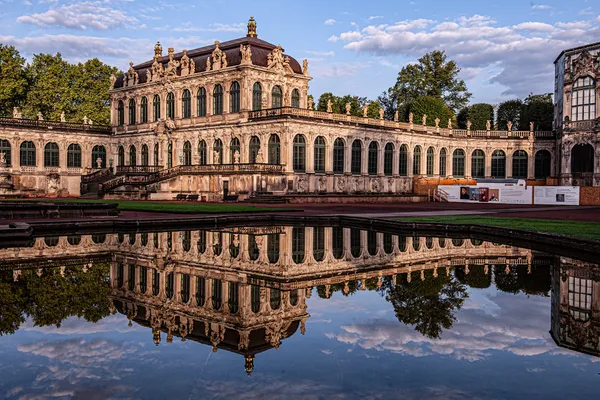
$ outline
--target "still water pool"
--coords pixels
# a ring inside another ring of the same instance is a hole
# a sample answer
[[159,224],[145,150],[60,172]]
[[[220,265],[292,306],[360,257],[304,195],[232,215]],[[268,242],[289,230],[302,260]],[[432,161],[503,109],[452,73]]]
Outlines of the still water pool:
[[25,246],[0,248],[0,398],[15,399],[263,399],[267,398],[296,399],[597,399],[600,394],[600,266],[571,258],[475,239],[409,237],[342,227],[267,226],[169,232],[119,233],[37,238]]

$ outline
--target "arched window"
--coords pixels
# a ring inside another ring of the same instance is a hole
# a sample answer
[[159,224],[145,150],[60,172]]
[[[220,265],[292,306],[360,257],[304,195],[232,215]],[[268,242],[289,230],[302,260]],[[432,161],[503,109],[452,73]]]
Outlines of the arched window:
[[369,145],[368,152],[368,174],[371,175],[377,175],[378,171],[378,150],[379,150],[377,142],[372,141]]
[[358,139],[353,141],[351,151],[351,173],[359,176],[362,172],[362,143]]
[[223,156],[222,152],[223,148],[222,142],[219,138],[214,141],[213,148],[213,164],[222,164],[223,162]]
[[275,288],[271,288],[270,290],[269,288],[269,300],[270,306],[272,310],[276,310],[280,308],[281,302],[281,292],[280,290]]
[[145,144],[142,145],[141,156],[141,165],[144,166],[148,166],[149,164],[149,150],[147,145]]
[[144,124],[148,122],[148,102],[147,97],[143,96],[141,99],[140,106],[140,123]]
[[485,154],[482,149],[477,149],[472,152],[471,161],[471,176],[474,178],[485,178]]
[[34,143],[30,141],[24,141],[20,146],[20,166],[36,166],[36,149]]
[[572,147],[571,152],[571,173],[577,176],[583,173],[593,173],[595,166],[595,162],[594,149],[592,145],[588,143],[589,144],[580,143]]
[[238,138],[233,138],[230,143],[230,162],[233,164],[235,160],[235,157],[236,151],[241,158],[241,149],[240,142]]
[[67,151],[67,168],[82,168],[82,160],[81,149],[80,145],[76,144],[69,144]]
[[[259,150],[260,150],[260,140],[257,136],[253,136],[250,138],[249,147],[249,162],[252,163],[256,163]],[[263,161],[262,159],[261,162]]]
[[208,161],[207,156],[207,145],[205,141],[204,140],[200,140],[198,146],[199,160],[199,164],[202,165],[206,165]]
[[384,175],[389,176],[393,175],[393,163],[394,149],[394,145],[391,143],[387,143],[384,149]]
[[325,173],[325,158],[326,146],[324,137],[319,136],[315,139],[314,146],[314,172],[319,173]]
[[305,172],[306,168],[306,140],[304,136],[300,134],[294,137],[293,144],[293,170],[296,172]]
[[460,149],[456,149],[453,153],[452,162],[452,175],[455,177],[464,177],[465,173],[465,154],[464,150]]
[[159,95],[155,95],[153,99],[153,122],[157,122],[161,117],[161,102],[160,97]]
[[261,110],[262,108],[262,87],[260,83],[259,82],[255,82],[253,86],[252,106],[252,110],[254,111]]
[[280,87],[276,85],[276,86],[273,87],[272,92],[272,108],[281,108],[282,106],[282,91]]
[[124,105],[123,101],[119,100],[117,108],[118,120],[118,126],[123,126],[125,123],[125,118]]
[[274,165],[280,165],[280,137],[276,134],[271,134],[269,138],[268,147],[268,163]]
[[305,227],[292,227],[292,258],[295,264],[299,264],[304,262],[305,256]]
[[129,110],[129,125],[135,125],[136,123],[136,103],[134,99],[130,99],[128,104]]
[[46,145],[44,151],[44,167],[59,167],[59,147],[57,143],[51,142]]
[[377,232],[375,231],[371,231],[371,230],[367,232],[367,250],[369,254],[369,255],[374,256],[378,253],[377,238]]
[[512,177],[515,178],[526,179],[528,174],[528,157],[527,153],[523,150],[517,150],[513,155]]
[[192,165],[192,147],[190,142],[189,141],[185,141],[183,145],[183,165],[187,166]]
[[206,116],[207,112],[207,97],[206,88],[202,87],[198,89],[197,96],[197,116],[201,117]]
[[345,165],[345,143],[343,139],[338,138],[334,141],[333,152],[333,172],[336,174],[343,174],[345,168],[344,163]]
[[166,101],[167,113],[167,119],[172,119],[172,121],[175,117],[175,97],[173,93],[169,92],[167,95]]
[[4,158],[5,166],[9,168],[12,164],[11,153],[11,146],[9,141],[4,139],[0,139],[0,153],[2,153]]
[[440,177],[445,177],[447,174],[447,153],[445,148],[440,149],[439,162],[439,173]]
[[320,262],[324,260],[325,256],[325,227],[313,227],[313,257],[315,261]]
[[182,98],[182,118],[186,119],[191,117],[191,95],[190,90],[186,89],[183,91]]
[[332,227],[332,236],[331,234],[332,242],[331,246],[332,254],[335,259],[342,259],[345,251],[344,246],[344,228],[340,227]]
[[431,177],[434,173],[434,151],[433,147],[429,147],[427,150],[426,159],[426,174]]
[[576,80],[573,86],[571,119],[572,121],[591,120],[596,119],[596,97],[595,90],[596,84],[595,80],[590,77],[583,77]]
[[506,156],[504,151],[500,150],[496,150],[492,153],[491,172],[491,177],[494,178],[502,178],[502,179],[506,177]]
[[169,142],[167,148],[167,168],[172,168],[173,166],[173,147],[172,142]]
[[413,158],[413,175],[420,175],[421,173],[421,147],[417,145],[414,149]]
[[404,144],[400,146],[399,157],[399,175],[402,176],[407,176],[408,174],[408,149],[407,145]]
[[230,111],[231,113],[235,113],[240,111],[240,87],[239,82],[235,81],[231,84],[230,89]]
[[223,90],[222,85],[218,84],[214,86],[213,95],[213,115],[219,115],[223,114]]
[[361,242],[361,230],[353,228],[351,228],[350,231],[350,250],[352,257],[356,258],[360,257],[361,253],[362,253]]
[[296,108],[300,108],[300,93],[298,89],[294,89],[292,90],[291,99],[291,106]]
[[157,142],[154,146],[154,164],[152,165],[157,166],[159,165],[159,146]]
[[545,150],[539,150],[535,155],[535,179],[545,179],[551,175],[551,155],[549,151]]
[[269,234],[267,237],[267,254],[269,262],[273,264],[278,262],[280,253],[280,234]]
[[118,161],[117,165],[120,166],[124,166],[125,164],[125,155],[124,148],[123,146],[119,146],[118,151]]
[[136,166],[137,164],[137,156],[136,147],[133,145],[131,145],[129,149],[129,165],[132,166]]

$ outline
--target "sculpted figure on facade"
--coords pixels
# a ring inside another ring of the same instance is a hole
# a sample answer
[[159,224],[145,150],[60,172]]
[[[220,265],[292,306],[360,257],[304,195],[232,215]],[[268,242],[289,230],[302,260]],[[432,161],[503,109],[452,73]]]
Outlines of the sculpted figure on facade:
[[306,178],[307,177],[299,177],[297,182],[298,192],[305,192],[308,188],[308,182]]
[[43,121],[44,119],[44,118],[41,112],[39,112],[38,111],[37,116],[38,121]]
[[346,113],[346,115],[350,115],[351,105],[350,103],[346,103],[345,107]]
[[100,169],[102,168],[102,161],[103,161],[101,157],[99,157],[95,160],[97,168]]
[[321,176],[318,180],[318,191],[320,192],[324,192],[327,190],[326,179],[325,177]]
[[168,49],[169,53],[169,61],[165,70],[165,76],[169,78],[174,77],[177,75],[177,69],[180,65],[179,61],[175,60],[174,59],[174,51],[173,47]]
[[160,45],[160,41],[157,41],[156,45],[154,47],[155,59],[158,57],[162,57],[162,51],[163,49],[161,43]]
[[13,112],[12,114],[13,118],[21,119],[22,118],[22,114],[19,112],[17,107],[13,107]]
[[152,81],[152,73],[150,69],[147,69],[146,72],[146,83],[151,83]]
[[86,125],[88,125],[88,117],[86,116],[84,116],[83,120],[83,124]]
[[116,77],[114,74],[111,74],[109,79],[110,81],[110,89],[114,89],[114,86],[117,78]]
[[169,130],[171,131],[175,129],[176,128],[175,124],[173,120],[169,118],[168,117],[165,121],[165,127]]
[[491,122],[492,121],[488,120],[486,122],[486,130],[489,130],[487,131],[491,130]]
[[368,117],[368,105],[364,105],[363,108],[363,117],[366,118]]
[[336,188],[338,192],[342,192],[346,191],[346,178],[342,176],[342,177],[337,178],[336,183]]
[[397,122],[399,121],[399,112],[397,109],[394,114],[394,121]]
[[425,126],[426,126],[427,116],[425,113],[422,118],[422,125]]
[[327,105],[327,111],[328,113],[332,113],[333,112],[332,107],[332,101],[330,100],[328,100]]
[[512,131],[513,124],[512,121],[507,121],[507,129],[508,131]]
[[206,69],[204,70],[209,71],[213,68],[212,67],[210,55],[208,58],[207,56],[206,65]]
[[256,163],[264,163],[264,158],[262,148],[259,148],[257,154],[256,159]]
[[452,119],[450,118],[449,117],[448,122],[447,128],[451,130],[452,128]]
[[227,61],[225,52],[224,52],[219,48],[220,42],[218,41],[214,41],[215,49],[212,53],[212,70],[216,70],[227,67]]
[[162,63],[158,62],[158,57],[156,57],[152,65],[152,79],[155,81],[159,79],[163,76],[164,72],[163,66]]
[[372,180],[371,188],[373,192],[380,192],[382,188],[382,184],[379,178]]
[[531,133],[532,132],[534,131],[534,123],[532,120],[529,125],[530,127],[529,129]]
[[440,119],[438,118],[437,118],[433,121],[435,121],[435,127],[438,128],[439,128]]
[[379,110],[379,119],[383,120],[384,118],[384,110],[385,109],[381,108]]
[[277,47],[273,49],[271,53],[267,57],[267,68],[272,69],[281,73],[289,72],[293,72],[289,65],[289,57],[284,58],[283,54],[283,50],[280,44]]
[[180,61],[181,72],[180,73],[181,76],[186,76],[193,72],[190,71],[190,59],[187,55],[187,51],[185,48],[183,51],[183,55]]
[[303,75],[308,76],[309,74],[308,65],[308,61],[309,60],[305,59],[303,61]]
[[252,65],[252,55],[251,46],[249,45],[245,45],[241,44],[240,47],[241,56],[242,56],[241,64],[246,65]]
[[138,73],[134,70],[133,66],[133,62],[128,63],[130,66],[127,75],[127,86],[133,86],[137,84],[138,82],[138,77],[139,79]]
[[471,127],[472,124],[470,120],[467,120],[466,126],[468,131],[469,129],[470,131]]
[[594,76],[595,74],[594,58],[590,54],[589,52],[585,51],[574,61],[574,69],[573,67],[575,77],[583,76],[586,75],[590,75]]
[[311,96],[308,100],[308,107],[306,107],[310,110],[312,110],[314,105],[314,102]]
[[239,164],[240,162],[240,153],[237,149],[234,153],[234,162],[235,164]]
[[5,152],[0,152],[0,168],[5,168],[7,165],[6,155]]

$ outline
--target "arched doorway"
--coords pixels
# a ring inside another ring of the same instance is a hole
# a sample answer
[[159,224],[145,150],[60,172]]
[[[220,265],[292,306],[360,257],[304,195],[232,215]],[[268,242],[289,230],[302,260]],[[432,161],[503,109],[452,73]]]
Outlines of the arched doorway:
[[594,149],[592,145],[588,144],[576,144],[571,151],[571,171],[573,179],[572,185],[589,186],[593,186],[594,161]]

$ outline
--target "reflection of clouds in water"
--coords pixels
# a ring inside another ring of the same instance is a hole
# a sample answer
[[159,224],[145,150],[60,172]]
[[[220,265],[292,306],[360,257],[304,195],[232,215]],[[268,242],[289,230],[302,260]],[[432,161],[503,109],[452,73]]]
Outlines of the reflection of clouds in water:
[[342,325],[342,333],[325,335],[347,344],[356,344],[362,348],[380,351],[386,351],[419,357],[429,355],[447,355],[457,359],[473,361],[482,360],[491,355],[492,351],[506,351],[521,356],[532,356],[544,354],[580,356],[597,362],[595,358],[557,347],[548,333],[550,322],[550,298],[498,293],[494,295],[487,295],[485,300],[477,299],[478,303],[493,303],[493,315],[474,307],[460,310],[456,313],[457,321],[450,330],[444,331],[439,340],[428,338],[415,331],[412,327],[394,321],[375,319],[361,323]]
[[62,321],[60,329],[53,326],[35,326],[29,317],[21,326],[20,330],[38,332],[48,334],[70,335],[75,334],[92,334],[106,332],[114,332],[125,333],[134,331],[143,332],[148,329],[134,323],[131,328],[128,325],[128,321],[125,315],[115,314],[106,317],[95,323],[91,323],[82,318],[74,317],[70,317]]

